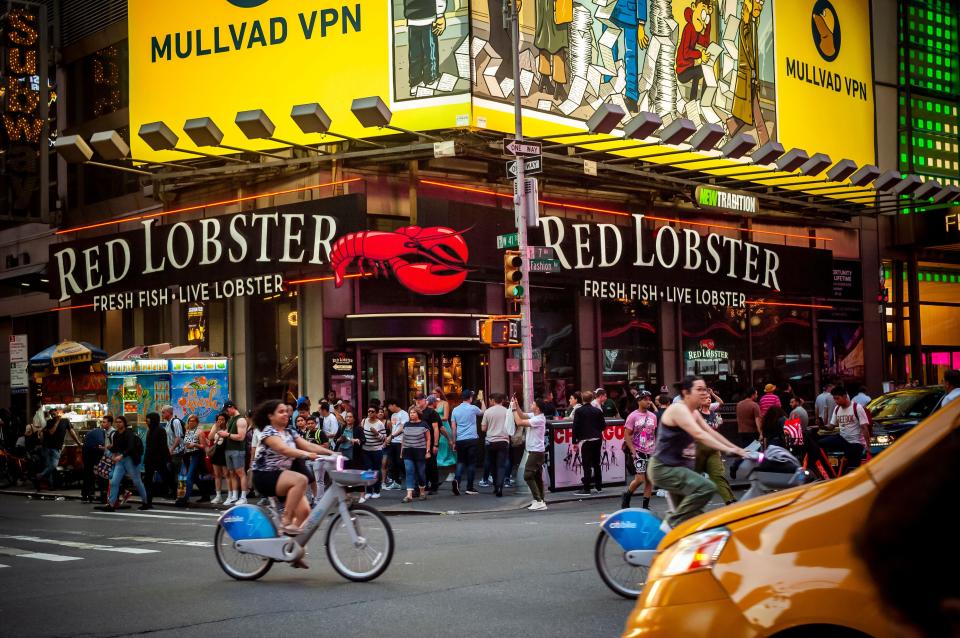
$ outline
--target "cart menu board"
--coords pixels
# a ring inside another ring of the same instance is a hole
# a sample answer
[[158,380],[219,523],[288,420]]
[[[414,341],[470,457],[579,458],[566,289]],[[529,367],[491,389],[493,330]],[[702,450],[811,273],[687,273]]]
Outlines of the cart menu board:
[[193,413],[197,416],[201,424],[213,424],[228,396],[228,359],[185,359],[171,361],[171,390],[175,415],[184,421]]
[[162,406],[171,403],[169,361],[160,359],[140,359],[124,361],[107,362],[108,382],[108,400],[111,413],[115,415],[121,414],[126,416],[131,425],[145,423],[145,415],[151,412],[159,412]]

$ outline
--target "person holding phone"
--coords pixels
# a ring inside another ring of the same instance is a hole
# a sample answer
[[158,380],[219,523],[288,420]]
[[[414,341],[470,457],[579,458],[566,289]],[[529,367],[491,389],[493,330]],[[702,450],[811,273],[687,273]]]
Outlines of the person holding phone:
[[365,495],[359,499],[361,503],[369,499],[378,499],[381,495],[381,477],[380,472],[383,460],[383,449],[386,438],[386,427],[384,423],[379,417],[378,411],[371,406],[367,411],[367,415],[361,424],[364,434],[362,448],[366,470],[378,471],[378,479],[375,484],[365,486]]

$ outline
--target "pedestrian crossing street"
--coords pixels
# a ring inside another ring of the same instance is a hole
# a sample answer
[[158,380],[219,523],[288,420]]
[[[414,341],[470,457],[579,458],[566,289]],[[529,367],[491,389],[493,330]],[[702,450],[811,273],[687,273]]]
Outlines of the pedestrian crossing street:
[[[109,524],[101,531],[74,531],[69,528],[33,530],[29,533],[7,533],[0,527],[0,562],[0,581],[17,568],[33,564],[37,561],[60,563],[69,563],[120,554],[134,559],[148,555],[154,555],[180,547],[209,550],[213,547],[213,542],[176,537],[187,534],[183,527],[204,528],[203,536],[207,536],[205,528],[214,528],[219,514],[214,512],[176,511],[161,510],[146,512],[105,512],[93,511],[83,514],[41,514],[40,520],[52,523],[72,520],[81,521],[95,521]],[[168,532],[166,536],[137,534],[124,529],[134,523],[149,524],[152,533],[162,530]],[[97,526],[91,527],[85,522],[84,529],[98,530]],[[76,540],[77,535],[82,536],[84,540]],[[198,535],[194,531],[190,536]]]

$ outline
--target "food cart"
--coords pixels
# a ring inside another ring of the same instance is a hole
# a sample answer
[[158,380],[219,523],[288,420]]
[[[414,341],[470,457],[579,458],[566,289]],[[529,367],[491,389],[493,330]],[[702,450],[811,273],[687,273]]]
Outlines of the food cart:
[[138,431],[146,426],[146,415],[151,412],[159,412],[162,406],[170,403],[170,395],[171,379],[169,361],[164,359],[134,359],[121,361],[107,361],[107,394],[111,414],[125,416],[130,426],[136,427]]
[[229,381],[228,370],[228,359],[224,358],[191,358],[170,360],[172,405],[176,416],[185,422],[192,413],[198,417],[201,425],[213,424],[228,396]]

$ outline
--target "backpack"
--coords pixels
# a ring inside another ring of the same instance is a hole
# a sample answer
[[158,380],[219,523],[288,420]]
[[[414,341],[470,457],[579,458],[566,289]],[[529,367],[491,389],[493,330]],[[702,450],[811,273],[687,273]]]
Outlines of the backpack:
[[128,454],[134,462],[135,464],[139,465],[143,459],[144,451],[144,447],[142,439],[134,432],[132,432],[132,438],[131,447]]

